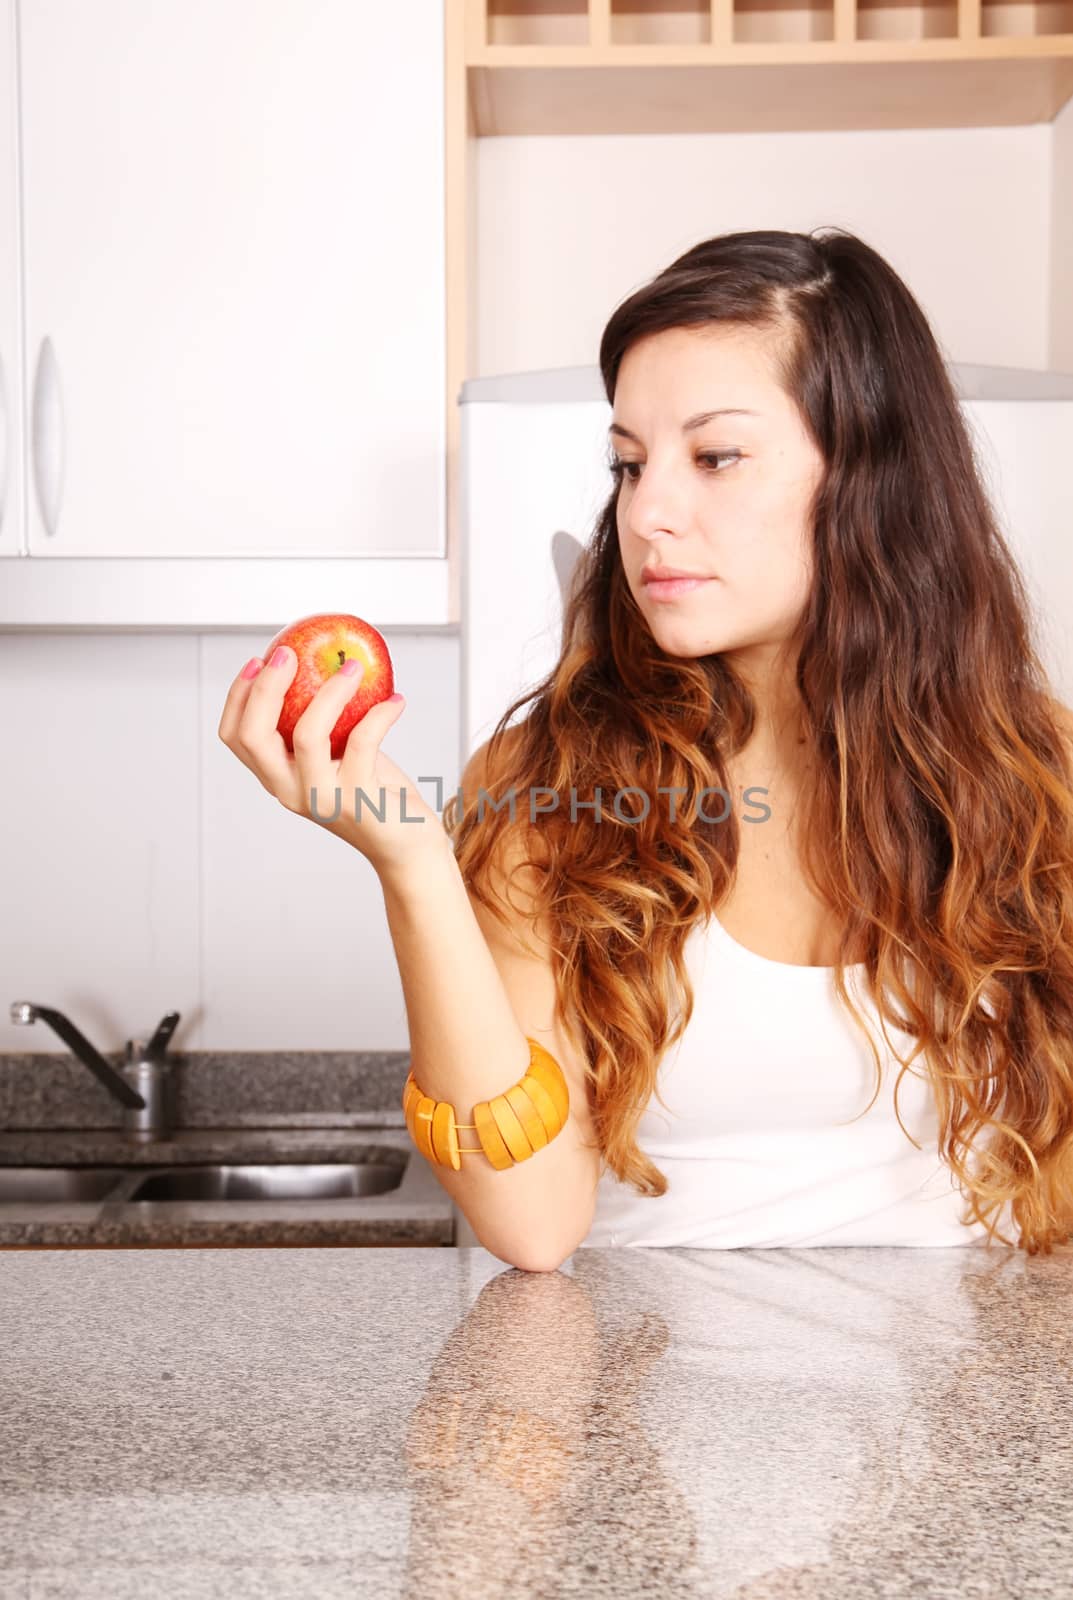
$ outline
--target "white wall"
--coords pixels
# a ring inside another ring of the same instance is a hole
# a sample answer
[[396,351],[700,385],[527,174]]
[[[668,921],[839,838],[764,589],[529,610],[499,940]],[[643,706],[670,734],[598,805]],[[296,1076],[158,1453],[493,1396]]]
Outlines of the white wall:
[[[366,859],[323,829],[284,810],[219,740],[217,730],[227,688],[246,661],[269,641],[245,633],[192,635],[31,633],[0,635],[0,717],[6,752],[0,807],[5,915],[0,921],[0,1050],[57,1051],[63,1046],[45,1026],[21,1027],[8,1022],[12,999],[59,1006],[105,1052],[121,1048],[127,1036],[145,1034],[169,1008],[183,1013],[174,1045],[187,1049],[403,1049],[407,1043],[405,1011],[378,878]],[[449,635],[387,635],[397,682],[408,703],[382,746],[414,779],[441,773],[449,791],[458,781],[459,639]],[[435,787],[422,783],[421,793],[434,804]]]
[[[59,1049],[52,1035],[8,1023],[8,1002],[22,998],[59,1005],[107,1051],[175,1007],[184,1013],[175,1044],[190,1049],[407,1048],[405,1012],[377,878],[359,854],[278,806],[218,741],[216,731],[226,685],[264,641],[239,633],[199,636],[0,634],[0,703],[8,779],[0,788],[5,916],[0,922],[0,1050]],[[601,329],[614,304],[688,246],[716,232],[741,228],[846,225],[885,253],[918,295],[950,360],[1073,369],[1073,309],[1056,289],[1073,278],[1073,116],[1070,106],[1057,124],[1005,129],[701,136],[486,139],[478,146],[477,375],[595,362]],[[450,636],[407,633],[388,639],[407,707],[384,746],[412,777],[435,772],[457,783],[459,642]],[[1051,277],[1051,215],[1056,219],[1055,258],[1062,278]],[[542,463],[518,461],[519,484]]]
[[1050,293],[1052,311],[1049,365],[1060,370],[1073,371],[1073,100],[1069,100],[1052,125],[1051,175],[1052,179],[1051,208],[1053,231],[1051,254],[1052,271]]
[[[918,296],[951,360],[1007,365],[1048,366],[1048,328],[1052,126],[1041,124],[1014,128],[696,135],[487,138],[479,142],[478,293],[478,366],[480,375],[595,362],[601,329],[614,305],[691,245],[718,232],[757,228],[809,229],[827,224],[850,228],[886,256]],[[1066,214],[1073,210],[1070,105],[1064,115]]]

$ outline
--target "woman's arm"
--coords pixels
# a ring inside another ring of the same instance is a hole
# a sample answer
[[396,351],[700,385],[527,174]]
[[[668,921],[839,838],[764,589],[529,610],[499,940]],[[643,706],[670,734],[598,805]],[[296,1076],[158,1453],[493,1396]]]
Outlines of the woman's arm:
[[[482,1153],[463,1155],[461,1171],[432,1164],[437,1180],[458,1205],[483,1246],[512,1265],[534,1271],[553,1270],[582,1242],[592,1224],[600,1157],[591,1118],[584,1064],[553,1018],[556,991],[548,944],[515,877],[510,890],[521,911],[512,908],[503,891],[506,876],[519,861],[519,845],[509,857],[501,850],[492,885],[510,923],[506,930],[467,890],[446,834],[443,854],[435,865],[424,859],[411,870],[380,876],[406,1004],[413,1074],[424,1095],[453,1103],[458,1123],[473,1123],[473,1105],[502,1094],[523,1076],[531,1060],[527,1035],[543,1045],[561,1066],[570,1092],[570,1114],[559,1133],[531,1157],[504,1170],[496,1170]],[[467,800],[484,779],[484,745],[468,763],[461,785]],[[477,1147],[478,1137],[472,1128],[459,1134],[460,1145]]]

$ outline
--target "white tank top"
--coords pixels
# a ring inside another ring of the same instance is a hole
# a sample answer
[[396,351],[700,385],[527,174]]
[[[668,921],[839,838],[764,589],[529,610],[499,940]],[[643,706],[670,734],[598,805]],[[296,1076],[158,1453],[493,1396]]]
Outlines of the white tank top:
[[[988,1241],[986,1227],[959,1223],[967,1204],[938,1148],[939,1125],[934,1096],[919,1056],[902,1075],[897,1097],[901,1121],[921,1147],[911,1143],[894,1113],[893,1087],[901,1068],[885,1044],[877,1013],[861,982],[862,967],[847,967],[845,982],[875,1039],[883,1071],[875,1102],[876,1070],[869,1046],[834,991],[833,968],[792,965],[760,956],[738,943],[715,917],[689,931],[684,954],[695,989],[694,1013],[681,1039],[668,1049],[658,1068],[658,1083],[667,1111],[653,1095],[637,1128],[638,1144],[668,1179],[666,1194],[648,1198],[607,1170],[600,1179],[593,1224],[581,1247],[629,1245],[707,1248],[825,1246],[954,1246]],[[887,1034],[905,1058],[916,1041],[888,1021]],[[1015,1244],[1018,1236],[1006,1205],[997,1226]]]

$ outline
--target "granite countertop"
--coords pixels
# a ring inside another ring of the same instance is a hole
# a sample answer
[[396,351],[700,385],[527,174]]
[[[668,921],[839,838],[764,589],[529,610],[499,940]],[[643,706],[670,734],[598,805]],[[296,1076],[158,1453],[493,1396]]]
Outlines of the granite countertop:
[[[41,1130],[0,1133],[0,1166],[95,1166],[131,1169],[104,1200],[51,1203],[0,1202],[0,1249],[49,1245],[340,1245],[379,1244],[450,1245],[455,1237],[453,1203],[403,1128],[386,1125],[348,1128],[182,1129],[166,1140],[133,1145],[117,1130]],[[382,1163],[400,1170],[400,1180],[384,1192],[348,1198],[288,1200],[132,1201],[127,1198],[146,1170],[205,1163],[241,1164],[344,1163],[365,1161]]]
[[5,1445],[0,1455],[0,1537],[7,1595],[99,1600],[216,1597],[532,1597],[859,1600],[920,1595],[932,1600],[1041,1600],[1073,1593],[1073,1254],[931,1248],[577,1250],[556,1273],[525,1273],[476,1247],[417,1254],[409,1250],[46,1251],[0,1255],[0,1328]]

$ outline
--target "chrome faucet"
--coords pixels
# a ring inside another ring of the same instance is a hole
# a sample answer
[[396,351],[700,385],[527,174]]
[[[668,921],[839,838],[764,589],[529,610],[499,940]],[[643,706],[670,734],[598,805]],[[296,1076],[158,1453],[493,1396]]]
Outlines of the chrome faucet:
[[124,1061],[119,1071],[112,1067],[68,1018],[58,1010],[24,1001],[16,1001],[10,1007],[11,1022],[19,1024],[31,1024],[39,1020],[47,1024],[123,1106],[123,1127],[127,1138],[135,1143],[170,1137],[174,1123],[170,1076],[170,1062],[164,1053],[182,1014],[176,1011],[165,1014],[147,1043],[134,1039],[127,1040]]

